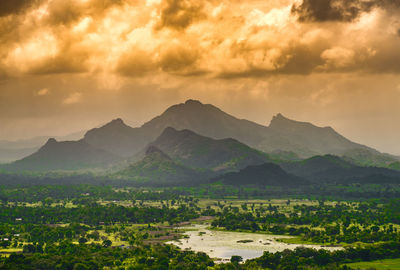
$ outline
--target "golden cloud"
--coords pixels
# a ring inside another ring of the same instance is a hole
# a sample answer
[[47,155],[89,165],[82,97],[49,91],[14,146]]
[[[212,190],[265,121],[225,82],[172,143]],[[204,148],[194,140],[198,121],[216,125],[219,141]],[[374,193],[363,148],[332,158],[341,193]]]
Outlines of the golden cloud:
[[104,72],[130,77],[147,76],[162,73],[178,76],[196,75],[226,78],[268,76],[272,74],[306,74],[322,72],[400,72],[400,52],[392,48],[400,43],[398,35],[397,1],[351,0],[282,0],[269,5],[262,5],[256,1],[245,2],[233,0],[216,1],[172,0],[147,1],[75,0],[46,0],[40,1],[16,1],[15,5],[1,3],[5,8],[0,18],[0,66],[5,74],[20,76],[27,74],[39,75],[57,73],[88,73]]

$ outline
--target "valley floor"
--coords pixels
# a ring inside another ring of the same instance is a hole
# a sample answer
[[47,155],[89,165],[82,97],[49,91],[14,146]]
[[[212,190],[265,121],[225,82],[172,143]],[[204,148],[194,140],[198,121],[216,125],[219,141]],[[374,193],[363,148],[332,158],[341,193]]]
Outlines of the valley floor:
[[[400,256],[400,199],[334,199],[274,196],[260,197],[225,195],[219,198],[212,194],[191,195],[175,189],[145,189],[104,187],[87,185],[71,186],[45,185],[47,186],[8,187],[4,186],[0,189],[1,204],[0,227],[0,269],[43,269],[42,263],[49,269],[204,269],[257,269],[261,268],[288,269],[296,265],[301,269],[320,268],[356,268],[397,269]],[[189,193],[192,188],[187,188],[185,192]]]

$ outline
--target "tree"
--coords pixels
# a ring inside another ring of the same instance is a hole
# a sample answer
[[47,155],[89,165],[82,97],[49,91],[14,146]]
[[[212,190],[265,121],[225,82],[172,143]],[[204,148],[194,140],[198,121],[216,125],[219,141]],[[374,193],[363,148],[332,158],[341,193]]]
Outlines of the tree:
[[109,239],[105,239],[107,240],[104,240],[102,244],[104,248],[105,247],[110,247],[112,245],[112,241],[109,240]]
[[74,270],[88,270],[89,268],[85,265],[81,263],[75,263],[73,269]]
[[83,244],[87,242],[87,239],[83,237],[80,237],[82,238],[78,238],[80,239],[78,240],[80,244]]
[[243,258],[241,256],[233,255],[230,260],[232,263],[237,265],[238,264],[243,261]]

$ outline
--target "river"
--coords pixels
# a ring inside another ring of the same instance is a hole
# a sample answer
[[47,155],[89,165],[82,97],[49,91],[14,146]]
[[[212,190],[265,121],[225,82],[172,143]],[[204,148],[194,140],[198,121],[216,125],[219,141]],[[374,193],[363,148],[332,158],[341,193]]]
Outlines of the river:
[[290,236],[262,234],[237,232],[218,231],[207,229],[207,225],[194,224],[186,227],[180,227],[179,229],[185,230],[185,234],[188,238],[183,238],[176,241],[170,241],[169,244],[173,244],[179,247],[183,250],[188,249],[198,252],[204,252],[217,261],[229,261],[232,255],[236,255],[241,256],[245,260],[260,257],[265,250],[273,253],[287,249],[294,249],[301,246],[319,249],[335,250],[342,249],[341,247],[329,247],[317,245],[288,244],[277,241],[277,239],[290,238]]

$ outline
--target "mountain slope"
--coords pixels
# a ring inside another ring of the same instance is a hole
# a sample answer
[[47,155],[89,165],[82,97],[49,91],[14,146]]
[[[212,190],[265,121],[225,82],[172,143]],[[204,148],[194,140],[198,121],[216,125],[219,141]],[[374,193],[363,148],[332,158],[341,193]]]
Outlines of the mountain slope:
[[[279,114],[273,118],[269,126],[264,126],[247,120],[239,119],[224,112],[211,104],[204,104],[195,100],[189,100],[184,103],[171,106],[164,112],[138,128],[132,128],[126,125],[119,118],[102,127],[88,131],[85,136],[85,140],[93,146],[121,156],[128,157],[137,153],[161,134],[165,128],[172,127],[178,130],[187,129],[200,135],[216,139],[233,138],[253,148],[269,153],[290,153],[301,158],[306,158],[316,155],[332,154],[339,155],[350,154],[354,151],[362,150],[380,155],[376,150],[350,141],[329,127],[321,128],[308,123],[290,120]],[[393,158],[392,162],[397,160]]]
[[[138,128],[132,128],[125,125],[120,119],[114,120],[108,124],[102,127],[88,131],[85,136],[85,140],[90,144],[97,148],[101,148],[118,155],[127,157],[132,156],[140,151],[149,143],[153,141],[168,127],[172,127],[178,130],[187,129],[201,135],[216,139],[233,138],[251,146],[257,148],[260,142],[267,141],[272,145],[278,142],[285,145],[290,145],[291,143],[273,132],[268,127],[260,125],[250,121],[236,118],[209,104],[203,104],[198,101],[193,100],[189,100],[184,103],[171,106],[163,113]],[[273,150],[276,148],[264,148],[258,150]],[[115,140],[119,142],[115,145]]]
[[[86,133],[83,140],[78,141],[86,151],[91,152],[84,162],[85,166],[98,163],[89,161],[95,158],[93,153],[97,148],[98,160],[105,160],[112,159],[116,156],[130,158],[137,154],[158,137],[168,126],[179,130],[188,129],[200,135],[212,138],[217,140],[231,138],[261,151],[272,154],[275,159],[288,158],[292,160],[325,154],[346,155],[354,163],[359,164],[380,165],[382,160],[388,165],[399,160],[385,157],[375,150],[359,144],[353,143],[336,132],[331,128],[321,128],[308,123],[299,122],[287,119],[281,115],[274,117],[268,127],[247,120],[239,119],[228,114],[212,105],[193,100],[189,100],[183,103],[169,107],[165,112],[138,128],[129,127],[119,118],[101,127],[90,130]],[[199,160],[193,161],[193,165],[188,158],[187,163],[190,167],[204,161]],[[206,168],[216,170],[219,165],[209,163]],[[173,158],[179,158],[166,149],[161,149]],[[232,166],[240,168],[254,163],[246,163]],[[230,164],[221,164],[222,169]],[[65,157],[73,162],[75,158]],[[75,147],[75,153],[80,153]],[[106,159],[106,153],[111,155]],[[183,163],[186,160],[179,157]],[[236,144],[231,140],[230,145]],[[76,160],[82,159],[77,155]],[[65,150],[61,149],[59,155]],[[67,168],[72,167],[67,164]],[[62,167],[57,164],[57,168]],[[380,163],[376,164],[377,159]]]
[[22,148],[18,149],[8,148],[0,148],[0,164],[3,163],[9,163],[23,158],[34,153],[34,152],[38,150],[38,148]]
[[357,182],[361,183],[368,180],[368,182],[381,183],[388,180],[400,183],[400,172],[384,168],[370,167],[363,167],[355,165],[336,156],[330,155],[326,155],[324,156],[316,156],[299,162],[289,163],[282,163],[281,167],[286,171],[297,176],[307,179],[313,182],[321,183],[326,182],[349,183]]
[[[40,136],[38,137],[34,137],[29,139],[13,140],[14,141],[6,140],[0,140],[0,163],[9,163],[23,158],[36,152],[41,146],[45,144],[49,137],[45,136]],[[83,137],[83,132],[77,132],[62,136],[53,137],[59,141],[64,141],[77,140]]]
[[291,187],[307,184],[307,181],[300,178],[287,173],[278,165],[270,163],[264,163],[264,164],[246,167],[238,172],[231,172],[215,178],[214,177],[213,181],[220,181],[225,184],[232,185],[249,185],[268,186],[266,185],[275,186],[293,186]]
[[150,138],[144,134],[144,130],[137,128],[133,128],[125,124],[122,119],[118,118],[99,128],[95,128],[88,131],[84,136],[84,140],[89,144],[96,148],[103,149],[109,152],[119,156],[125,157],[129,157],[141,149],[149,142]]
[[[255,145],[262,141],[267,139],[271,141],[279,140],[278,135],[273,132],[269,128],[244,119],[239,119],[224,112],[218,108],[210,104],[204,104],[195,100],[189,100],[184,103],[171,106],[161,115],[144,124],[142,128],[147,130],[151,133],[157,133],[168,127],[172,127],[178,130],[188,129],[200,135],[216,139],[232,138],[249,145]],[[286,141],[285,143],[290,143]]]
[[235,171],[250,165],[256,165],[264,163],[269,160],[267,155],[251,148],[233,139],[225,139],[217,140],[199,135],[189,130],[183,130],[179,131],[170,127],[165,129],[161,135],[153,142],[149,145],[155,146],[171,157],[172,159],[189,167],[205,170],[209,170],[218,173],[229,171]]
[[103,150],[94,148],[88,144],[83,140],[58,142],[54,139],[49,139],[45,145],[41,147],[38,151],[30,155],[7,166],[8,169],[27,170],[32,170],[36,171],[45,170],[72,170],[93,167],[105,166],[121,159]]
[[[269,128],[275,131],[283,137],[297,145],[298,149],[289,149],[304,156],[322,154],[342,154],[352,149],[370,149],[362,145],[352,142],[336,132],[335,130],[330,127],[318,127],[310,123],[291,120],[285,117],[281,114],[274,116],[270,123]],[[283,147],[282,150],[290,150]]]
[[127,168],[117,173],[116,176],[137,181],[143,183],[158,185],[166,185],[190,183],[195,183],[200,180],[201,174],[194,170],[177,163],[155,146],[151,146],[146,149],[145,157],[141,160],[131,165]]
[[391,164],[399,162],[399,158],[395,156],[388,154],[379,152],[373,149],[360,148],[358,149],[353,149],[343,152],[342,158],[350,162],[360,166],[374,166],[391,168]]

